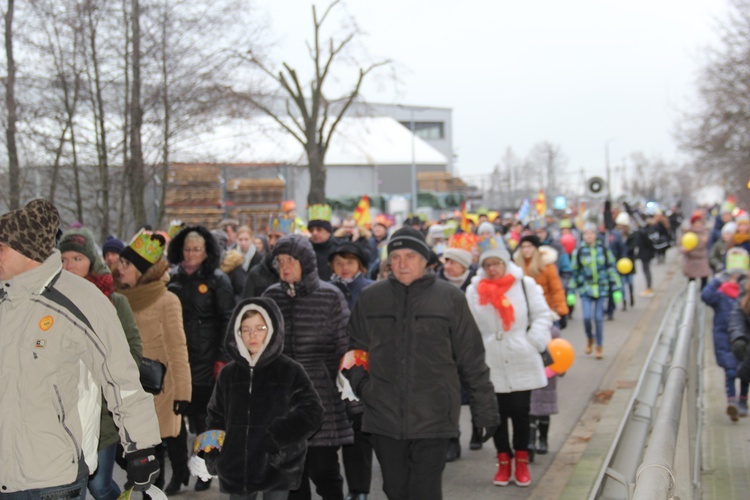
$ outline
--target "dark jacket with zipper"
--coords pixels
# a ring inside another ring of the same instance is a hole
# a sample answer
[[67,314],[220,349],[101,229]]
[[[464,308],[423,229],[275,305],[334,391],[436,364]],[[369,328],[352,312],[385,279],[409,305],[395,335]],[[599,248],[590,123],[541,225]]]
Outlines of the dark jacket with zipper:
[[402,440],[457,437],[461,401],[460,385],[468,391],[474,425],[478,427],[497,426],[499,418],[496,397],[490,380],[482,338],[462,292],[450,283],[436,279],[435,274],[429,273],[406,287],[392,275],[386,280],[380,281],[363,290],[354,308],[348,328],[352,349],[361,349],[369,352],[369,372],[358,368],[345,372],[356,394],[360,396],[365,406],[362,431]]
[[325,411],[322,427],[311,439],[309,444],[314,447],[335,446],[353,443],[353,433],[343,401],[335,383],[341,358],[346,353],[349,343],[346,334],[346,327],[349,317],[349,310],[342,292],[330,283],[321,281],[318,276],[316,258],[310,241],[302,235],[290,235],[280,239],[273,250],[274,257],[283,254],[290,255],[300,262],[302,270],[301,282],[290,284],[282,281],[269,287],[262,295],[274,300],[281,310],[285,325],[284,354],[303,365],[321,399]]
[[[233,360],[221,370],[208,407],[207,429],[220,429],[226,432],[221,454],[209,456],[209,468],[217,470],[222,491],[234,494],[247,494],[260,491],[297,489],[300,485],[307,451],[307,440],[322,424],[323,409],[316,391],[302,366],[283,354],[283,335],[284,323],[279,309],[270,298],[252,298],[242,301],[236,308],[225,337],[225,350]],[[238,332],[243,313],[252,308],[264,310],[270,318],[269,335],[266,346],[257,358],[251,362],[247,349],[242,344]]]
[[[170,274],[168,290],[176,294],[182,304],[183,323],[187,344],[193,386],[214,386],[214,364],[218,361],[228,361],[223,351],[223,340],[234,305],[234,297],[231,283],[227,275],[219,269],[220,253],[218,243],[208,230],[200,225],[183,229],[171,242],[168,249],[168,259],[170,263],[177,266]],[[183,250],[186,234],[194,230],[205,239],[205,249],[207,256],[197,271],[189,276],[180,265],[183,260]]]

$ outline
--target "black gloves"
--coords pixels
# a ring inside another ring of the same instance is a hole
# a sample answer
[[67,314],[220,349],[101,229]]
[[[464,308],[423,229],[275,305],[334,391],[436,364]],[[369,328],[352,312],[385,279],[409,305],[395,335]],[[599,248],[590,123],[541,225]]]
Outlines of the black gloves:
[[745,358],[745,355],[747,347],[747,341],[743,338],[738,338],[731,344],[731,350],[735,358],[738,362],[742,362]]
[[278,443],[274,439],[270,433],[267,433],[263,439],[261,443],[261,448],[265,451],[271,454],[279,453],[280,449]]
[[186,401],[181,401],[175,400],[173,406],[173,412],[178,415],[180,415],[184,414],[187,410],[190,404],[190,402]]
[[480,428],[480,437],[482,442],[486,442],[487,441],[493,437],[498,428],[498,426],[490,426],[486,427]]
[[159,462],[156,457],[154,448],[148,448],[129,453],[124,456],[127,463],[127,478],[126,489],[132,486],[135,491],[145,491],[155,482],[159,474],[160,468]]

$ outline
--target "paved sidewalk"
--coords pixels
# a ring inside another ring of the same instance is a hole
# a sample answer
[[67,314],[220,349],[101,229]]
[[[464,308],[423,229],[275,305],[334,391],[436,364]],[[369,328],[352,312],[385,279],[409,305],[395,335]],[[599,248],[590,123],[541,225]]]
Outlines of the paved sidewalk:
[[701,480],[702,484],[702,499],[750,499],[750,418],[744,418],[732,423],[726,412],[727,404],[724,385],[724,371],[716,363],[713,347],[712,334],[712,326],[713,312],[709,309],[706,314],[704,364],[703,376],[704,384],[703,406],[704,416],[704,425],[702,435],[703,454]]

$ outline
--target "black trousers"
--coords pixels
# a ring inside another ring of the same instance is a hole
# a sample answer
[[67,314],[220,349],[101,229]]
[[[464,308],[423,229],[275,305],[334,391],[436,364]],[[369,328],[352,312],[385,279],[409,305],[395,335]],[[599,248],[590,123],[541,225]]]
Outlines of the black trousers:
[[445,460],[450,438],[431,439],[399,440],[380,435],[371,434],[370,439],[381,467],[383,478],[383,490],[389,500],[442,500],[442,476],[445,466]]
[[646,281],[647,285],[647,289],[652,289],[652,276],[650,268],[651,259],[641,260],[642,267]]
[[346,445],[342,446],[342,456],[347,485],[350,493],[362,493],[369,494],[372,475],[372,469],[373,449],[368,436],[361,432],[362,412],[351,416],[352,425],[354,432],[354,443],[350,445]]
[[343,489],[343,478],[340,473],[338,458],[338,446],[333,447],[309,447],[305,461],[301,484],[299,490],[292,490],[289,495],[289,500],[311,500],[310,479],[315,484],[317,493],[325,500],[343,500],[344,496]]
[[[530,428],[530,405],[531,391],[517,391],[519,392],[501,393],[496,394],[499,409],[500,419],[500,424],[493,438],[496,449],[498,453],[508,453],[512,456],[514,451],[528,451]],[[511,449],[509,437],[509,418],[512,423],[513,429],[512,449]]]

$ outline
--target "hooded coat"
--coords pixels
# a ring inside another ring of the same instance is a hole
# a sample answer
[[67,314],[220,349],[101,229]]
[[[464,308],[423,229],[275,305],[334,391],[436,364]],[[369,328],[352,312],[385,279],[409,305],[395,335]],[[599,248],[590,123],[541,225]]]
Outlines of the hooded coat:
[[342,292],[332,284],[321,280],[318,276],[316,255],[309,240],[302,235],[289,235],[279,240],[273,250],[273,257],[283,254],[289,255],[300,261],[302,272],[301,282],[290,284],[282,281],[269,287],[262,295],[274,300],[281,310],[284,320],[284,354],[302,364],[313,383],[324,407],[324,419],[321,429],[310,439],[310,446],[336,446],[353,443],[353,432],[345,410],[345,405],[335,384],[341,358],[347,352],[349,341],[345,332],[350,313]]
[[[323,407],[310,379],[301,365],[284,354],[284,321],[280,310],[273,300],[263,297],[246,299],[239,303],[234,312],[225,339],[225,349],[232,361],[222,369],[208,407],[207,429],[220,429],[226,432],[223,449],[211,466],[217,470],[222,491],[235,494],[246,494],[260,491],[297,489],[300,485],[306,456],[308,438],[319,428],[323,420]],[[265,343],[259,354],[253,360],[239,333],[242,315],[249,310],[256,310],[262,315],[268,327]],[[267,443],[275,444],[278,449],[269,451]]]
[[[721,273],[709,281],[701,293],[702,300],[713,309],[714,313],[712,329],[714,348],[717,364],[726,370],[735,370],[738,363],[733,354],[731,348],[732,341],[730,337],[730,324],[733,313],[739,302],[739,292],[745,287],[745,278],[740,279],[739,283],[725,285],[729,280],[729,274]],[[732,288],[736,295],[733,297]]]
[[[222,353],[223,347],[223,338],[233,310],[234,300],[232,287],[228,277],[219,268],[221,253],[218,244],[212,234],[203,226],[192,226],[184,228],[170,243],[167,256],[170,263],[177,266],[171,273],[168,289],[178,297],[182,306],[183,323],[187,344],[193,386],[211,387],[214,383],[214,365],[218,360],[227,360]],[[205,249],[207,256],[197,271],[192,274],[186,273],[182,267],[184,245],[187,234],[193,230],[205,238]]]
[[684,251],[683,255],[682,268],[683,274],[690,279],[708,277],[712,275],[712,271],[710,267],[708,258],[709,250],[707,241],[708,235],[708,228],[701,231],[696,231],[690,230],[698,236],[698,243],[696,247],[689,251]]

